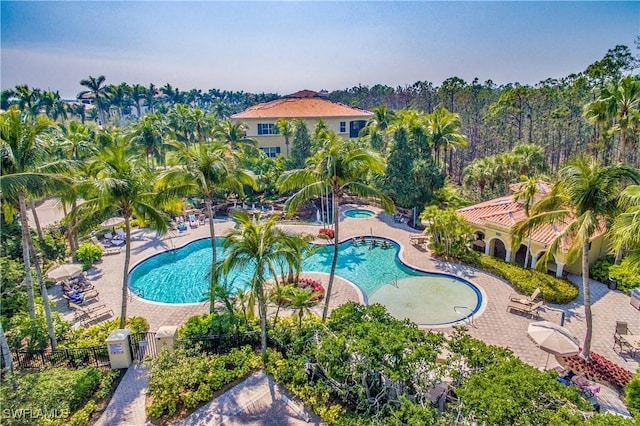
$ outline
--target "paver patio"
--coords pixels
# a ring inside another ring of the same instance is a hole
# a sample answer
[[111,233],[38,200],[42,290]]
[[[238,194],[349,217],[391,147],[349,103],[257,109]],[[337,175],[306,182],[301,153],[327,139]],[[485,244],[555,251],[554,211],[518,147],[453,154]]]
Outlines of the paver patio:
[[[531,319],[515,313],[507,312],[508,295],[515,290],[506,282],[494,276],[470,267],[444,262],[433,258],[425,251],[412,245],[409,237],[417,232],[404,224],[398,223],[375,207],[367,206],[378,214],[371,219],[341,219],[341,240],[362,235],[372,235],[389,238],[401,245],[400,258],[406,263],[421,270],[443,272],[467,279],[481,289],[484,300],[484,307],[465,324],[469,329],[469,334],[487,343],[509,348],[526,363],[541,368],[545,365],[546,353],[538,349],[527,337],[526,331]],[[592,281],[592,305],[594,326],[592,344],[592,350],[603,355],[621,366],[634,372],[639,368],[638,360],[627,356],[622,356],[613,349],[613,333],[616,321],[626,321],[633,333],[640,333],[640,312],[631,306],[629,296],[617,291],[611,291],[603,284]],[[128,307],[128,316],[144,316],[149,322],[151,331],[165,325],[181,325],[191,316],[210,311],[208,302],[189,305],[171,305],[149,302],[131,294]],[[171,233],[161,237],[149,230],[133,230],[132,235],[131,252],[132,256],[131,267],[148,257],[163,251],[180,247],[195,239],[209,237],[209,226],[201,226],[181,234]],[[106,257],[89,272],[89,278],[99,289],[102,301],[112,308],[116,316],[119,312],[124,252]],[[540,317],[560,324],[564,316],[564,326],[582,340],[585,332],[582,304],[583,296],[581,291],[579,297],[568,305],[546,305]],[[331,309],[349,300],[362,302],[362,295],[356,287],[337,277],[331,297]],[[283,224],[284,229],[293,232],[317,233],[318,226]],[[58,302],[58,308],[69,320],[73,319],[56,287],[52,292],[52,299]],[[216,235],[222,235],[233,226],[233,221],[216,222]],[[616,397],[609,395],[606,399],[617,405],[614,409],[622,411],[621,404],[616,404]],[[581,289],[581,277],[569,276]],[[451,327],[437,328],[437,331],[453,332]],[[327,277],[318,273],[317,278],[326,283]],[[554,367],[555,361],[552,356],[548,368]],[[317,314],[321,313],[321,306],[314,308]]]

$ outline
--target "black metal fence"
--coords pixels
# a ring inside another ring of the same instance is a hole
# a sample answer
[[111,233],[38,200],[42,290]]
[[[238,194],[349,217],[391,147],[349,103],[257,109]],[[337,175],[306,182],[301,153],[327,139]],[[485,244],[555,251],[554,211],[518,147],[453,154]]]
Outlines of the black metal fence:
[[106,345],[81,348],[49,350],[12,350],[14,365],[20,369],[36,369],[58,367],[76,368],[80,367],[93,366],[99,368],[106,368],[110,367],[110,363]]
[[[255,351],[261,348],[261,333],[257,331],[251,332],[228,334],[213,335],[189,338],[181,339],[176,341],[176,347],[181,347],[187,349],[198,349],[203,352],[210,354],[221,354],[228,353],[231,349],[243,346],[250,345]],[[272,348],[286,355],[286,350],[284,346],[274,339],[269,336],[267,338],[267,346]]]

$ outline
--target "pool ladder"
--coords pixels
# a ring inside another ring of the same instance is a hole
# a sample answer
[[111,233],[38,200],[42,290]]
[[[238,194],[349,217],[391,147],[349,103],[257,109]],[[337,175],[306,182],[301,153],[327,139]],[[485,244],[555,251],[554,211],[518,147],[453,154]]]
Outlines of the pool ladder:
[[467,306],[458,305],[453,308],[456,313],[458,312],[458,309],[463,309],[468,311],[472,314],[467,317],[469,325],[475,328],[474,322],[473,319],[473,309],[472,309]]

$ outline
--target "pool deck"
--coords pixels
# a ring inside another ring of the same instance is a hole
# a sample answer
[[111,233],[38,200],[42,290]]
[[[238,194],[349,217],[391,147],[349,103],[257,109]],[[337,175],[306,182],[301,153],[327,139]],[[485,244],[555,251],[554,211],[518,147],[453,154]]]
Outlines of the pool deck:
[[[392,239],[401,245],[400,258],[410,266],[427,271],[447,273],[466,279],[481,289],[485,305],[470,321],[465,322],[470,335],[489,344],[510,348],[521,360],[535,367],[543,368],[547,357],[546,353],[536,347],[527,336],[527,328],[531,318],[507,311],[508,296],[515,291],[507,282],[494,276],[470,267],[441,261],[430,256],[424,248],[413,245],[410,237],[418,233],[404,224],[394,222],[391,217],[374,207],[365,206],[378,214],[372,218],[343,218],[340,223],[340,236],[343,240],[362,235],[373,235]],[[592,350],[633,372],[638,369],[639,361],[626,354],[622,356],[613,349],[613,333],[616,321],[626,321],[634,333],[640,333],[640,312],[631,306],[629,296],[617,291],[611,291],[603,284],[591,281],[592,295],[593,327]],[[151,332],[164,325],[182,325],[190,316],[209,312],[209,303],[176,306],[146,301],[130,294],[127,316],[144,316],[149,322]],[[182,246],[193,240],[210,236],[208,225],[179,234],[174,232],[161,237],[154,232],[146,230],[136,230],[132,231],[131,254],[131,268],[144,259],[157,253]],[[100,292],[100,301],[112,309],[115,317],[119,315],[124,255],[124,249],[121,254],[106,256],[87,275]],[[582,291],[577,299],[568,305],[546,305],[539,317],[559,324],[564,313],[564,326],[582,340],[585,332],[585,325],[582,305],[583,298]],[[331,309],[348,301],[362,302],[363,298],[359,290],[337,276],[331,298]],[[57,302],[58,309],[68,320],[73,321],[73,314],[67,308],[57,286],[50,291],[53,300]],[[283,229],[293,232],[304,232],[316,234],[319,227],[315,225],[299,225],[283,224]],[[217,236],[222,235],[234,226],[232,221],[215,223]],[[605,392],[604,399],[611,399],[612,410],[624,412],[613,396]],[[568,276],[581,288],[581,276]],[[552,368],[557,364],[554,358],[550,357],[548,368]],[[327,276],[319,273],[318,277],[326,286]],[[452,333],[452,326],[435,330]],[[321,313],[322,305],[313,309],[317,314]],[[353,205],[344,205],[342,209],[358,207]]]

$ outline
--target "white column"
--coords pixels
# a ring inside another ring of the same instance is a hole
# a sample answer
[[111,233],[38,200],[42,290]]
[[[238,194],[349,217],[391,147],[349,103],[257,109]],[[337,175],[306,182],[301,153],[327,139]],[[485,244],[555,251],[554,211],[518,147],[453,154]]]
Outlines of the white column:
[[511,257],[512,253],[511,250],[507,249],[506,250],[505,261],[507,262],[511,262]]
[[485,241],[485,255],[490,255],[490,243],[489,241]]
[[531,269],[535,269],[537,261],[537,255],[533,254],[531,254],[531,263],[530,267]]
[[563,271],[563,267],[564,269],[565,264],[561,263],[557,263],[556,266],[556,277],[562,277]]

